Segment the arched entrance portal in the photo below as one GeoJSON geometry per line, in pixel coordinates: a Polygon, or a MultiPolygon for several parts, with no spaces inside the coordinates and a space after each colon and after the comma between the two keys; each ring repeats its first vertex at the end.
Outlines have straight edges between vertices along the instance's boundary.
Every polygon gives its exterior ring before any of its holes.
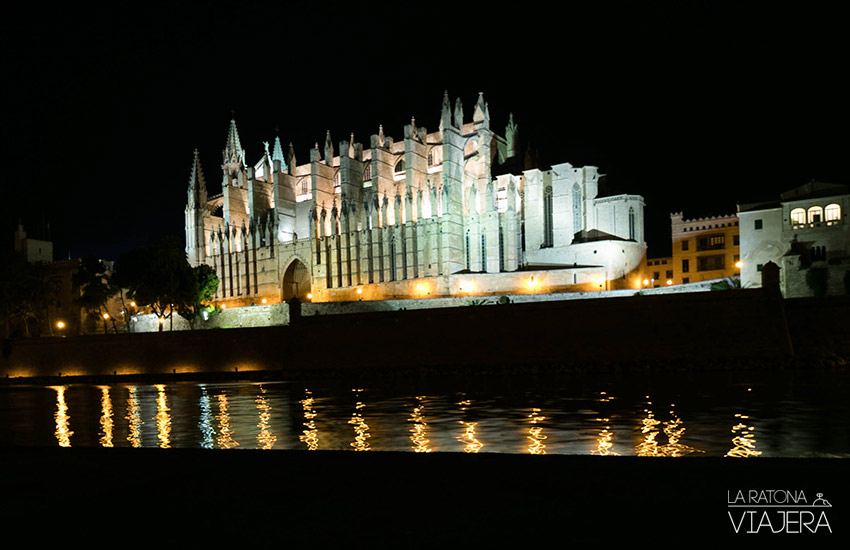
{"type": "Polygon", "coordinates": [[[296,259],[289,264],[284,274],[282,285],[282,297],[285,302],[296,295],[301,301],[307,301],[307,296],[311,291],[311,282],[309,270],[300,260],[296,259]]]}

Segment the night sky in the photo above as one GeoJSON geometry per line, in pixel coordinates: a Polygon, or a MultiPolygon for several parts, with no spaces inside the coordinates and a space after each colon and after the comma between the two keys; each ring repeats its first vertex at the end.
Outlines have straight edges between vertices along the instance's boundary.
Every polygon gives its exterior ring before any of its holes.
{"type": "Polygon", "coordinates": [[[392,3],[354,3],[342,10],[325,3],[270,8],[239,3],[227,8],[159,9],[148,3],[100,11],[73,10],[51,11],[37,3],[6,23],[2,37],[6,111],[2,126],[5,163],[0,200],[3,240],[9,247],[19,217],[30,235],[39,239],[48,223],[57,259],[95,254],[108,259],[166,233],[183,237],[186,190],[194,148],[199,149],[210,193],[220,192],[222,152],[232,111],[250,164],[257,161],[278,130],[283,143],[293,142],[299,163],[309,159],[309,150],[329,129],[335,144],[351,135],[366,146],[380,124],[397,140],[413,115],[418,125],[437,130],[443,91],[461,99],[469,121],[478,92],[484,92],[494,129],[502,135],[510,112],[544,163],[597,164],[613,192],[641,194],[646,200],[648,243],[652,257],[669,251],[669,212],[683,210],[686,217],[735,213],[735,202],[774,197],[780,192],[812,180],[850,183],[847,161],[847,42],[842,16],[827,10],[794,11],[782,3],[760,3],[761,9],[741,3],[683,1],[660,4],[640,2],[581,8],[560,4],[557,13],[524,1],[505,14],[486,2],[463,8],[435,3],[394,12],[392,3]]]}

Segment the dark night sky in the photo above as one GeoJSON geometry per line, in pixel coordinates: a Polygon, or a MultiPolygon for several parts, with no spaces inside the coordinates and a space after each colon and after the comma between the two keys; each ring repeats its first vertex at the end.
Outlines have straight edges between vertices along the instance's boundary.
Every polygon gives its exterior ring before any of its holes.
{"type": "Polygon", "coordinates": [[[301,163],[328,129],[336,143],[353,133],[364,145],[380,124],[397,139],[411,116],[431,131],[437,128],[443,90],[462,99],[468,119],[479,91],[484,92],[496,131],[502,135],[509,111],[546,163],[597,164],[614,190],[645,196],[650,255],[669,249],[669,212],[683,210],[687,216],[734,213],[736,200],[767,198],[812,179],[847,184],[847,138],[846,39],[837,13],[826,10],[795,11],[779,2],[741,8],[741,2],[684,2],[638,3],[578,9],[562,3],[557,13],[523,2],[525,12],[499,13],[492,7],[451,8],[441,19],[431,3],[425,8],[390,11],[391,2],[341,10],[318,2],[309,7],[238,7],[159,10],[144,2],[131,11],[47,11],[38,6],[9,24],[2,37],[7,100],[2,139],[6,158],[0,206],[4,242],[9,242],[19,217],[34,238],[49,222],[57,258],[94,253],[106,259],[166,232],[183,237],[185,194],[194,149],[198,147],[211,194],[219,191],[221,155],[232,109],[251,164],[260,158],[263,140],[272,142],[277,128],[284,143],[292,141],[301,163]]]}

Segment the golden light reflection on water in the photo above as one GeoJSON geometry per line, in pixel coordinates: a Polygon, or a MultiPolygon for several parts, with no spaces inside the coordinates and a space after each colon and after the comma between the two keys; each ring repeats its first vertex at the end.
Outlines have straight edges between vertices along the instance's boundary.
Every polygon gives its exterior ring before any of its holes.
{"type": "MultiPolygon", "coordinates": [[[[460,424],[464,426],[464,432],[456,439],[460,442],[464,444],[463,450],[467,453],[477,453],[483,448],[484,444],[479,441],[476,434],[478,422],[472,422],[460,421],[460,424]]],[[[467,399],[457,403],[460,407],[461,412],[466,412],[471,405],[471,400],[467,399]]]]}
{"type": "Polygon", "coordinates": [[[55,422],[55,433],[59,446],[64,447],[71,447],[70,439],[74,432],[70,430],[69,423],[68,407],[65,401],[65,386],[51,386],[57,392],[57,396],[56,400],[57,406],[54,416],[55,422]]]}
{"type": "Polygon", "coordinates": [[[429,453],[433,450],[430,447],[430,441],[427,437],[427,423],[425,422],[423,413],[424,407],[423,400],[426,398],[423,396],[416,396],[417,403],[412,412],[408,421],[414,423],[410,430],[410,437],[412,444],[412,448],[414,452],[420,452],[429,453]]]}
{"type": "Polygon", "coordinates": [[[144,424],[141,418],[140,405],[136,393],[136,386],[128,386],[129,393],[127,403],[127,414],[125,418],[128,422],[128,432],[127,439],[131,446],[137,448],[141,446],[141,426],[144,424]]]}
{"type": "Polygon", "coordinates": [[[164,385],[159,384],[154,386],[157,390],[157,413],[155,418],[157,426],[157,436],[160,448],[170,448],[171,419],[167,402],[167,398],[164,385]]]}
{"type": "Polygon", "coordinates": [[[113,447],[113,407],[110,395],[110,388],[107,386],[99,386],[101,393],[101,415],[100,419],[101,433],[99,441],[102,447],[113,447]]]}
{"type": "Polygon", "coordinates": [[[528,451],[531,454],[546,454],[545,446],[542,442],[548,438],[542,432],[543,428],[537,424],[547,419],[539,414],[541,410],[538,408],[532,408],[532,412],[528,417],[532,425],[529,429],[529,434],[527,438],[529,440],[528,451]]]}
{"type": "Polygon", "coordinates": [[[259,412],[259,422],[257,426],[260,430],[257,436],[257,441],[260,448],[265,450],[272,449],[277,438],[270,430],[271,407],[266,396],[267,389],[260,386],[260,393],[255,401],[259,412]]]}
{"type": "Polygon", "coordinates": [[[307,449],[313,451],[318,449],[319,443],[318,433],[315,422],[316,414],[313,410],[314,399],[309,389],[305,389],[306,397],[300,401],[303,411],[305,420],[303,424],[305,428],[299,438],[299,440],[307,445],[307,449]]]}
{"type": "Polygon", "coordinates": [[[230,425],[230,416],[228,410],[228,402],[227,397],[223,392],[215,396],[218,402],[219,414],[214,417],[218,422],[218,428],[216,441],[220,449],[229,449],[240,445],[232,438],[232,431],[230,425]]]}
{"type": "MultiPolygon", "coordinates": [[[[368,440],[370,437],[368,424],[366,423],[360,410],[364,409],[365,405],[358,400],[355,405],[355,411],[348,423],[354,425],[355,439],[350,445],[357,451],[366,451],[370,450],[368,440]]],[[[353,392],[358,393],[364,391],[361,389],[352,389],[353,392]]]]}
{"type": "Polygon", "coordinates": [[[747,425],[744,421],[749,420],[749,416],[741,414],[734,414],[738,419],[738,423],[732,427],[731,431],[734,435],[732,441],[734,446],[723,456],[728,457],[744,458],[761,455],[762,452],[756,450],[756,440],[754,436],[754,427],[747,425]]]}
{"type": "MultiPolygon", "coordinates": [[[[597,445],[595,450],[591,451],[591,454],[603,456],[619,456],[619,454],[611,450],[613,446],[613,434],[610,430],[610,426],[606,425],[604,429],[601,430],[597,438],[596,443],[597,445]]],[[[607,424],[609,421],[608,417],[603,419],[596,419],[607,424]]]]}
{"type": "MultiPolygon", "coordinates": [[[[646,417],[641,420],[643,440],[636,446],[636,456],[654,456],[679,457],[689,454],[702,451],[681,443],[685,430],[684,424],[675,411],[675,404],[671,404],[670,420],[664,421],[660,431],[658,426],[663,423],[655,418],[651,409],[645,409],[646,417]],[[667,444],[662,444],[656,440],[662,431],[667,439],[667,444]]],[[[652,405],[652,401],[648,401],[647,405],[652,405]]]]}
{"type": "Polygon", "coordinates": [[[201,385],[201,396],[199,401],[200,415],[198,423],[198,427],[202,434],[201,447],[211,449],[215,447],[215,430],[213,426],[214,417],[212,411],[212,407],[210,402],[210,398],[205,385],[201,385]]]}

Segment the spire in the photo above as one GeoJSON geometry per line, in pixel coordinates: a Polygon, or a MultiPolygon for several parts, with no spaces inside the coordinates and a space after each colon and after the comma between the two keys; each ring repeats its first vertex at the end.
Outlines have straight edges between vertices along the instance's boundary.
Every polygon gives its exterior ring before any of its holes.
{"type": "Polygon", "coordinates": [[[236,125],[235,119],[231,119],[225,148],[223,152],[223,164],[222,168],[227,170],[231,175],[235,175],[237,171],[243,167],[244,163],[244,150],[241,145],[236,125]]]}
{"type": "Polygon", "coordinates": [[[385,137],[382,123],[379,127],[378,142],[381,147],[385,147],[385,137]]]}
{"type": "Polygon", "coordinates": [[[199,151],[195,148],[193,163],[190,176],[188,190],[189,200],[189,204],[195,206],[199,206],[206,203],[207,197],[207,193],[204,176],[202,170],[199,159],[199,151]]]}
{"type": "Polygon", "coordinates": [[[326,134],[326,139],[324,151],[325,153],[325,162],[328,166],[332,166],[333,164],[334,151],[330,133],[329,129],[326,134]]]}
{"type": "Polygon", "coordinates": [[[461,100],[458,96],[456,99],[454,113],[454,126],[460,129],[463,125],[463,109],[461,100]]]}
{"type": "Polygon", "coordinates": [[[272,162],[276,161],[280,161],[280,170],[287,170],[287,166],[285,158],[283,154],[282,148],[279,136],[276,135],[273,148],[272,158],[272,162]]]}
{"type": "Polygon", "coordinates": [[[442,133],[446,127],[451,127],[451,109],[449,96],[447,90],[445,90],[444,93],[441,110],[440,125],[440,132],[442,133]]]}
{"type": "Polygon", "coordinates": [[[486,126],[489,126],[489,114],[488,107],[483,97],[483,92],[479,92],[478,100],[475,106],[473,117],[473,121],[477,124],[482,123],[486,126]]]}
{"type": "Polygon", "coordinates": [[[349,158],[355,158],[354,136],[354,132],[351,132],[350,136],[349,145],[349,149],[348,154],[349,158]]]}
{"type": "Polygon", "coordinates": [[[291,141],[289,144],[289,154],[288,154],[290,170],[290,174],[293,174],[296,164],[296,160],[293,143],[291,141]]]}

